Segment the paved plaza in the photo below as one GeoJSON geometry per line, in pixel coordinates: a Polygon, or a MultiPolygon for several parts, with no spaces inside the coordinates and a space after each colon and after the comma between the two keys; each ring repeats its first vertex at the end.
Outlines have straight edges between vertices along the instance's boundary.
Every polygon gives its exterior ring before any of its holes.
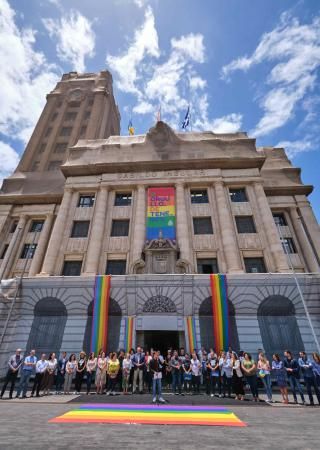
{"type": "MultiPolygon", "coordinates": [[[[193,426],[140,425],[90,424],[65,424],[47,423],[51,419],[78,407],[79,403],[70,402],[76,396],[51,396],[37,399],[17,400],[1,400],[0,405],[0,449],[67,449],[75,446],[82,449],[105,448],[148,449],[153,448],[170,450],[175,449],[207,449],[211,448],[266,449],[273,448],[306,450],[318,448],[318,429],[320,421],[320,407],[289,406],[284,408],[279,402],[271,406],[254,406],[242,403],[236,406],[227,405],[229,409],[249,426],[244,428],[193,426]]],[[[195,403],[195,399],[190,398],[183,400],[186,404],[195,403]]],[[[175,396],[168,400],[174,405],[175,396]]],[[[104,395],[104,401],[113,401],[104,395]]],[[[150,396],[144,395],[143,402],[150,396]]]]}

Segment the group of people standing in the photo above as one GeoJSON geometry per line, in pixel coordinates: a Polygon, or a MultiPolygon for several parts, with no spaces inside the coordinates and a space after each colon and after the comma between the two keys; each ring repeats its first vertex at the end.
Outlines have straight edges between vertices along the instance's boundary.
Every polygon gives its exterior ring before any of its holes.
{"type": "Polygon", "coordinates": [[[132,349],[128,354],[123,351],[106,353],[101,350],[98,355],[91,353],[87,356],[82,350],[77,358],[74,352],[68,357],[64,351],[58,359],[53,352],[47,357],[43,353],[38,361],[35,350],[25,357],[21,357],[21,349],[17,349],[15,355],[11,356],[8,362],[8,370],[0,396],[2,398],[9,382],[11,385],[8,398],[12,398],[17,378],[20,370],[20,381],[16,393],[16,397],[26,398],[30,378],[34,375],[31,397],[49,394],[55,384],[56,394],[70,394],[73,381],[75,390],[73,394],[79,394],[85,381],[87,394],[91,393],[93,382],[97,394],[115,395],[117,388],[125,394],[138,392],[142,394],[145,390],[153,394],[153,402],[164,402],[162,395],[162,383],[176,395],[199,394],[201,385],[204,389],[208,396],[231,397],[233,393],[237,400],[245,400],[245,385],[249,386],[254,401],[259,401],[258,388],[259,378],[264,387],[268,402],[272,402],[272,378],[274,378],[282,395],[282,402],[288,404],[288,383],[292,392],[294,401],[298,403],[297,394],[300,394],[302,404],[306,403],[300,379],[303,378],[311,405],[314,404],[312,388],[320,405],[320,355],[314,352],[310,360],[304,352],[300,352],[299,358],[295,359],[289,350],[285,351],[283,360],[278,354],[274,354],[271,364],[262,351],[260,351],[256,362],[248,352],[236,352],[229,348],[227,352],[221,351],[218,355],[212,348],[208,352],[202,348],[199,352],[193,351],[190,356],[182,347],[179,351],[170,348],[164,358],[159,351],[144,351],[139,345],[136,350],[132,349]]]}

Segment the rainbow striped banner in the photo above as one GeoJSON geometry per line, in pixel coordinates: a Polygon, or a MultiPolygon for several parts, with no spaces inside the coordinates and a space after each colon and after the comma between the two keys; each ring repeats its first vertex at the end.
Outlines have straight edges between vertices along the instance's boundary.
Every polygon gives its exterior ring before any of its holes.
{"type": "Polygon", "coordinates": [[[195,425],[218,426],[245,427],[247,424],[242,421],[232,412],[224,407],[210,406],[169,405],[163,405],[159,406],[155,405],[121,404],[85,404],[74,410],[68,412],[48,421],[51,423],[109,423],[163,425],[195,425]]]}
{"type": "Polygon", "coordinates": [[[216,352],[219,352],[221,350],[227,350],[229,343],[229,318],[228,305],[227,286],[227,282],[226,275],[218,274],[210,274],[210,280],[212,299],[213,322],[214,338],[214,343],[216,352]]]}
{"type": "Polygon", "coordinates": [[[133,339],[134,321],[134,317],[130,316],[126,318],[125,319],[125,346],[126,352],[129,352],[133,346],[133,339]]]}
{"type": "Polygon", "coordinates": [[[100,276],[100,275],[95,278],[94,298],[93,319],[92,324],[91,347],[91,352],[95,352],[97,355],[100,350],[107,351],[108,322],[109,314],[109,304],[111,281],[111,275],[106,275],[100,276]]]}
{"type": "Polygon", "coordinates": [[[192,316],[187,316],[186,320],[187,326],[188,336],[189,348],[189,352],[193,352],[194,349],[196,349],[196,331],[195,318],[192,316]]]}

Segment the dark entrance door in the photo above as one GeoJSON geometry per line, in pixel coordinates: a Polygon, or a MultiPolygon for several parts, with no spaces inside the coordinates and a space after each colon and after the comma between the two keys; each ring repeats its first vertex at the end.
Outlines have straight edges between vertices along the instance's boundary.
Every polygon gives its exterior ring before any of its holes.
{"type": "Polygon", "coordinates": [[[165,356],[167,353],[168,348],[172,347],[174,350],[179,348],[179,331],[144,331],[144,351],[148,350],[149,352],[152,347],[155,350],[160,350],[162,355],[165,356]]]}

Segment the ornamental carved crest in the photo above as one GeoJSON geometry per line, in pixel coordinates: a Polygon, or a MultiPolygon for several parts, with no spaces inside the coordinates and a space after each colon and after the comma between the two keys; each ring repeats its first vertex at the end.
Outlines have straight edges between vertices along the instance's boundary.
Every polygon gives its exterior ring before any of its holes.
{"type": "Polygon", "coordinates": [[[152,297],[147,300],[144,305],[143,310],[144,313],[176,313],[177,311],[176,307],[173,301],[167,297],[159,294],[152,297]]]}

